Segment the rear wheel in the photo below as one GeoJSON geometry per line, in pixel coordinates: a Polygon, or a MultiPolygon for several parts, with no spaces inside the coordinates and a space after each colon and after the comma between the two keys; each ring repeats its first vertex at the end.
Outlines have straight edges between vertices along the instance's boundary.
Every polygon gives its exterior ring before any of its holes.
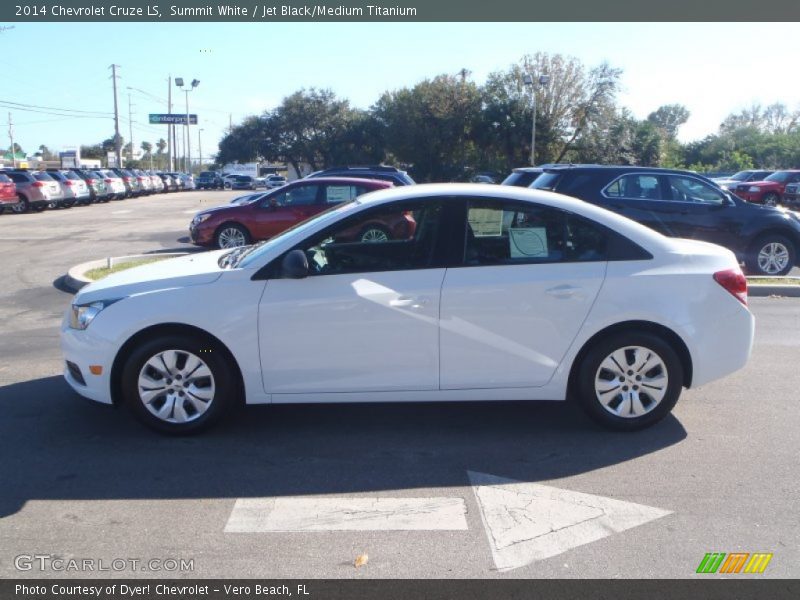
{"type": "Polygon", "coordinates": [[[232,248],[246,245],[250,243],[250,236],[248,231],[243,227],[233,223],[229,223],[221,226],[217,231],[215,236],[217,247],[221,249],[232,248]]]}
{"type": "Polygon", "coordinates": [[[777,234],[769,234],[759,237],[751,247],[746,258],[746,266],[749,273],[754,275],[769,276],[782,276],[788,274],[796,263],[796,250],[794,244],[784,236],[777,234]]]}
{"type": "Polygon", "coordinates": [[[360,232],[360,242],[385,242],[390,240],[390,234],[385,228],[378,225],[368,225],[360,232]]]}
{"type": "Polygon", "coordinates": [[[220,419],[234,403],[237,393],[235,379],[232,375],[235,370],[224,353],[200,336],[178,334],[162,336],[144,343],[134,351],[125,363],[122,376],[122,394],[127,405],[145,425],[162,432],[172,434],[184,434],[198,431],[209,426],[220,419]]]}
{"type": "Polygon", "coordinates": [[[30,205],[27,199],[24,196],[20,195],[18,196],[19,202],[12,207],[12,212],[19,214],[26,213],[30,210],[30,205]]]}
{"type": "Polygon", "coordinates": [[[600,340],[587,353],[578,368],[577,387],[579,401],[591,418],[608,428],[626,431],[632,431],[648,427],[665,417],[677,403],[683,384],[683,369],[679,358],[673,348],[657,335],[645,332],[622,332],[600,340]]]}

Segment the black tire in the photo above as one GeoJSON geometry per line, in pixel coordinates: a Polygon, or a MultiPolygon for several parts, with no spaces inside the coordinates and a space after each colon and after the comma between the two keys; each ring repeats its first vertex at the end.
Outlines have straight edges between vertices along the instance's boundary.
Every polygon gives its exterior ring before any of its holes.
{"type": "Polygon", "coordinates": [[[243,244],[239,245],[247,245],[253,242],[248,230],[244,227],[235,223],[225,223],[216,230],[214,237],[215,243],[218,249],[227,249],[237,247],[228,245],[222,246],[223,242],[221,239],[225,234],[231,230],[234,230],[239,232],[243,239],[243,244]]]}
{"type": "Polygon", "coordinates": [[[764,206],[778,206],[780,203],[780,197],[777,193],[771,192],[764,196],[763,201],[764,206]]]}
{"type": "Polygon", "coordinates": [[[75,201],[63,201],[61,205],[62,208],[67,209],[71,208],[75,205],[75,201]]]}
{"type": "Polygon", "coordinates": [[[19,214],[26,213],[30,211],[30,204],[25,196],[19,194],[18,198],[19,200],[18,204],[12,207],[12,212],[19,214]]]}
{"type": "MultiPolygon", "coordinates": [[[[145,342],[134,350],[124,364],[121,381],[121,392],[126,405],[143,424],[157,431],[173,435],[181,435],[199,432],[219,421],[237,402],[239,388],[234,375],[236,369],[231,364],[226,352],[202,337],[189,334],[171,334],[155,338],[145,342]],[[204,380],[201,385],[213,384],[213,393],[203,412],[184,422],[162,419],[151,412],[139,395],[139,377],[147,362],[167,350],[176,350],[179,357],[189,353],[201,359],[207,366],[211,374],[210,378],[200,378],[196,381],[204,380]]],[[[188,398],[189,392],[183,392],[188,386],[180,390],[181,397],[175,396],[169,419],[174,419],[179,402],[188,415],[194,405],[188,398]]],[[[153,410],[163,407],[168,402],[166,392],[163,396],[150,399],[153,410]]],[[[173,390],[180,385],[177,376],[175,380],[169,380],[173,390]]],[[[175,364],[181,366],[180,357],[175,364]]],[[[165,380],[164,387],[168,387],[165,380]]]]}
{"type": "Polygon", "coordinates": [[[391,240],[391,234],[384,226],[373,224],[367,224],[359,233],[359,241],[364,242],[386,241],[391,240]],[[385,240],[372,237],[377,234],[385,236],[385,240]]]}
{"type": "MultiPolygon", "coordinates": [[[[675,350],[662,338],[652,333],[629,331],[611,335],[596,342],[584,356],[578,367],[576,383],[576,398],[582,407],[592,419],[607,428],[622,431],[636,431],[650,426],[664,418],[673,409],[682,391],[684,374],[682,364],[675,350]],[[605,369],[601,370],[601,364],[615,351],[632,347],[639,347],[649,351],[661,359],[661,363],[666,371],[667,383],[663,397],[651,407],[654,396],[648,395],[649,390],[645,390],[646,384],[642,385],[637,393],[643,408],[648,411],[639,416],[619,416],[614,414],[601,403],[595,388],[595,380],[604,374],[605,369]]],[[[618,382],[619,395],[610,396],[609,406],[613,409],[623,409],[623,390],[633,394],[633,384],[638,388],[641,383],[633,369],[628,369],[625,374],[631,379],[620,382],[614,377],[608,380],[610,386],[618,382]]],[[[661,367],[657,367],[637,375],[658,377],[661,367]]],[[[631,358],[632,354],[626,353],[626,358],[631,358]]],[[[633,365],[629,362],[623,369],[633,365]]],[[[609,392],[617,391],[612,388],[609,392]]]]}
{"type": "Polygon", "coordinates": [[[756,239],[748,251],[745,260],[745,264],[748,274],[762,276],[782,276],[788,274],[795,265],[797,258],[795,245],[789,239],[782,235],[778,234],[765,234],[756,239]],[[780,246],[783,246],[788,257],[788,259],[784,267],[779,269],[779,265],[775,265],[775,270],[771,272],[769,262],[765,263],[764,268],[759,264],[759,256],[762,250],[769,254],[768,246],[776,244],[775,250],[781,255],[780,246]]]}

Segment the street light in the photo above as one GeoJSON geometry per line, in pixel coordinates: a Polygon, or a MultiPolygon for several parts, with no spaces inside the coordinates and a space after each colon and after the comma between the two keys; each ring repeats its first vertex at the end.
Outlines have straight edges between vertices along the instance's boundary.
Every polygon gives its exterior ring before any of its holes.
{"type": "Polygon", "coordinates": [[[188,102],[189,92],[192,91],[199,85],[200,81],[196,79],[191,80],[190,86],[184,87],[184,80],[180,77],[176,77],[175,80],[176,86],[182,89],[186,95],[186,134],[185,136],[186,140],[187,156],[184,162],[184,171],[191,172],[191,160],[190,137],[190,133],[189,100],[188,102]],[[188,169],[187,166],[187,161],[188,163],[188,169]]]}
{"type": "MultiPolygon", "coordinates": [[[[535,166],[535,147],[536,125],[536,108],[537,110],[534,80],[530,73],[525,73],[523,76],[523,84],[530,89],[532,98],[532,110],[533,114],[531,136],[531,147],[530,162],[531,166],[535,166]]],[[[549,83],[550,76],[546,75],[540,75],[537,80],[540,87],[543,87],[549,83]]]]}

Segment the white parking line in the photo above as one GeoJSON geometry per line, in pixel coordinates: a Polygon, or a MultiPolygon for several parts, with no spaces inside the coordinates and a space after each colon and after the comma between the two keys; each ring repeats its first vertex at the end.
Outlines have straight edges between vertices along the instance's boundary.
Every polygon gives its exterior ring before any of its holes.
{"type": "Polygon", "coordinates": [[[298,532],[320,531],[467,530],[465,501],[461,498],[438,497],[426,498],[397,498],[365,497],[313,498],[292,497],[288,498],[257,498],[237,500],[225,528],[225,532],[232,533],[298,532]]]}
{"type": "Polygon", "coordinates": [[[200,208],[196,209],[192,209],[183,211],[183,214],[194,214],[201,210],[200,208]]]}
{"type": "Polygon", "coordinates": [[[114,215],[121,214],[125,214],[133,212],[133,210],[129,209],[124,209],[122,210],[113,211],[110,213],[114,215]]]}

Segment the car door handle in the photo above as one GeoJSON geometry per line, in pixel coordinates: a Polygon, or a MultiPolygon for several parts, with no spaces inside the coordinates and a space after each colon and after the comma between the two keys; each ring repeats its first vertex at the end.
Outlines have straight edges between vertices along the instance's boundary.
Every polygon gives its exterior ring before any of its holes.
{"type": "Polygon", "coordinates": [[[582,288],[569,285],[561,285],[545,290],[545,293],[551,296],[562,299],[572,298],[581,295],[582,288]]]}
{"type": "Polygon", "coordinates": [[[391,307],[400,308],[411,308],[418,309],[423,307],[428,302],[427,298],[401,296],[392,300],[388,303],[391,307]]]}

